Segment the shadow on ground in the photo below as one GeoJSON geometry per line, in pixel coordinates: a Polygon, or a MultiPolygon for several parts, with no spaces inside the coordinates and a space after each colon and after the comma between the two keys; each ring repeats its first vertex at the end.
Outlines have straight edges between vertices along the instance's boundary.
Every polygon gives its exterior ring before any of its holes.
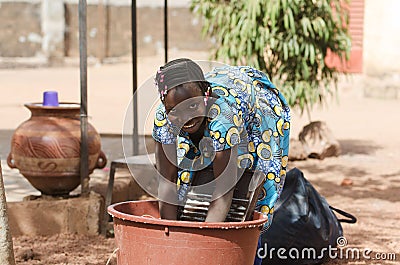
{"type": "Polygon", "coordinates": [[[341,165],[327,165],[323,163],[319,160],[312,160],[315,161],[314,163],[310,162],[306,164],[297,162],[295,165],[302,171],[306,171],[311,173],[313,174],[317,174],[321,173],[322,174],[326,172],[330,172],[332,173],[337,172],[337,174],[340,178],[344,176],[347,177],[361,177],[366,175],[367,173],[368,172],[363,169],[362,169],[355,167],[348,167],[341,165]]]}
{"type": "Polygon", "coordinates": [[[383,148],[377,145],[372,142],[364,140],[348,139],[341,139],[343,140],[338,140],[342,150],[342,155],[351,154],[361,154],[366,155],[375,153],[378,150],[383,148]]]}
{"type": "Polygon", "coordinates": [[[327,197],[336,196],[340,196],[347,197],[355,199],[372,199],[372,198],[384,200],[392,202],[399,202],[399,192],[400,188],[399,185],[395,186],[387,186],[384,188],[376,186],[377,180],[370,179],[365,182],[361,183],[357,185],[345,187],[337,185],[329,181],[318,179],[311,182],[318,187],[318,191],[322,194],[327,197]]]}

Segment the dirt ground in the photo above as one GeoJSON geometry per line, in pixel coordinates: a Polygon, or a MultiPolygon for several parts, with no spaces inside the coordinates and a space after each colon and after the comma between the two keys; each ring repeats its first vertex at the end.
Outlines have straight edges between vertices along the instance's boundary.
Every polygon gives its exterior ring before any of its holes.
{"type": "Polygon", "coordinates": [[[113,238],[106,238],[102,236],[87,236],[62,234],[49,237],[34,237],[22,236],[14,238],[14,251],[16,260],[16,264],[23,264],[27,265],[40,264],[46,265],[49,264],[92,265],[103,265],[107,264],[112,265],[116,265],[116,258],[113,254],[115,247],[113,238]]]}
{"type": "MultiPolygon", "coordinates": [[[[366,97],[363,88],[368,84],[368,80],[358,79],[350,82],[343,82],[339,90],[339,104],[333,103],[327,108],[313,110],[312,119],[325,121],[331,129],[334,135],[341,144],[342,152],[340,156],[327,158],[323,160],[309,159],[302,161],[290,161],[290,167],[296,167],[303,171],[306,177],[327,200],[331,205],[354,214],[358,219],[357,224],[343,224],[344,234],[347,241],[347,247],[362,250],[371,250],[370,259],[359,259],[339,258],[329,262],[328,265],[339,264],[400,264],[400,231],[399,227],[400,215],[400,142],[398,138],[400,131],[400,99],[366,97]],[[396,261],[378,260],[379,256],[388,258],[391,253],[395,253],[396,261]],[[344,179],[350,180],[351,185],[341,185],[344,179]]],[[[73,235],[58,235],[58,236],[34,238],[26,237],[20,237],[14,238],[14,248],[18,264],[105,264],[115,249],[114,238],[88,237],[73,235]]],[[[303,126],[308,123],[307,118],[293,111],[292,129],[291,136],[296,137],[303,126]]],[[[115,264],[115,258],[111,258],[111,264],[115,264]]]]}
{"type": "MultiPolygon", "coordinates": [[[[390,148],[372,143],[368,143],[361,141],[351,141],[341,140],[343,151],[342,156],[321,160],[309,159],[305,161],[299,161],[291,162],[291,166],[301,169],[321,194],[325,196],[330,204],[356,215],[359,221],[355,224],[343,224],[344,235],[348,243],[347,247],[360,249],[361,251],[369,249],[373,251],[370,255],[373,259],[377,253],[385,254],[396,253],[395,261],[356,259],[351,258],[334,260],[326,264],[332,265],[341,264],[399,264],[400,256],[400,235],[399,226],[400,214],[398,210],[400,206],[399,196],[400,184],[400,173],[399,160],[393,157],[395,151],[390,148]],[[353,184],[348,186],[341,186],[344,178],[352,180],[353,184]]],[[[110,258],[109,264],[116,264],[115,255],[111,255],[115,249],[114,238],[94,237],[75,235],[58,235],[50,237],[14,237],[14,247],[17,263],[22,265],[43,264],[70,264],[105,265],[110,258]]]]}
{"type": "MultiPolygon", "coordinates": [[[[373,251],[370,255],[371,260],[350,258],[344,259],[336,259],[326,264],[332,265],[341,264],[399,264],[400,256],[400,237],[399,226],[400,214],[398,210],[400,206],[399,196],[400,182],[400,175],[399,160],[392,159],[390,148],[357,141],[344,141],[340,143],[347,148],[343,148],[343,155],[332,158],[327,158],[321,161],[309,159],[310,160],[292,162],[291,165],[301,169],[321,194],[325,196],[330,204],[354,214],[358,219],[357,224],[343,224],[344,235],[348,243],[347,247],[360,249],[361,251],[369,249],[373,251]],[[377,253],[385,255],[396,254],[395,261],[372,260],[377,253]],[[349,186],[342,186],[341,184],[344,178],[352,180],[353,184],[349,186]]],[[[110,264],[116,264],[115,255],[111,255],[115,249],[114,238],[92,237],[73,235],[58,235],[50,237],[20,237],[14,238],[14,249],[18,264],[30,265],[35,264],[71,264],[104,265],[110,259],[110,264]]]]}

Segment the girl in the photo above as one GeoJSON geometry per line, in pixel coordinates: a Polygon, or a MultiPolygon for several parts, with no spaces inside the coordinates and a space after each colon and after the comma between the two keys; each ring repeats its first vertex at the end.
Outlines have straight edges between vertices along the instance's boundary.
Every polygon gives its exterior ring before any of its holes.
{"type": "Polygon", "coordinates": [[[156,162],[158,171],[167,181],[159,181],[160,213],[162,219],[180,219],[178,205],[183,205],[188,193],[196,183],[201,183],[213,195],[205,220],[207,222],[220,222],[226,219],[234,194],[235,187],[243,172],[254,174],[263,181],[258,198],[256,209],[268,216],[268,225],[272,222],[273,207],[283,187],[288,159],[290,119],[289,108],[285,99],[264,73],[247,66],[224,67],[218,68],[204,75],[199,65],[189,59],[178,59],[169,62],[158,70],[155,79],[162,104],[156,109],[153,137],[156,141],[156,162]],[[208,181],[202,181],[207,169],[212,169],[213,180],[211,185],[207,185],[208,181]],[[177,185],[170,185],[171,181],[177,185]]]}

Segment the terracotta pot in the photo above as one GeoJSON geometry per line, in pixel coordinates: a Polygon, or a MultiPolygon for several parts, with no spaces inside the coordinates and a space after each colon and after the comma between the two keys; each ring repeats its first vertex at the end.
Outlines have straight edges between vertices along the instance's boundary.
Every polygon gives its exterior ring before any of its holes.
{"type": "Polygon", "coordinates": [[[158,202],[154,200],[136,201],[118,203],[108,207],[108,212],[113,216],[116,245],[118,249],[117,254],[117,264],[122,265],[144,264],[151,265],[184,265],[188,264],[207,265],[227,264],[232,265],[253,265],[261,226],[268,220],[261,214],[255,211],[253,220],[244,222],[229,222],[211,223],[167,220],[159,219],[158,202]]]}
{"type": "MultiPolygon", "coordinates": [[[[80,105],[72,103],[60,103],[59,107],[44,106],[40,103],[24,104],[31,112],[31,117],[20,125],[15,131],[12,137],[11,144],[11,151],[7,159],[8,165],[12,168],[18,168],[20,172],[33,186],[44,194],[49,195],[65,195],[76,188],[80,183],[80,105]]],[[[88,123],[88,142],[89,164],[89,173],[92,173],[95,168],[103,168],[107,162],[105,154],[101,150],[101,144],[100,137],[95,128],[88,123]]]]}

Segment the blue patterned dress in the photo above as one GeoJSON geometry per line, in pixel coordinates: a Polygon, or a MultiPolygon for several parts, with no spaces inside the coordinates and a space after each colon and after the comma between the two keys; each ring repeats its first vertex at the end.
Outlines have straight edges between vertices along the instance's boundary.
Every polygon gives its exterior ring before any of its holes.
{"type": "MultiPolygon", "coordinates": [[[[211,84],[212,92],[220,96],[208,109],[208,120],[204,135],[210,141],[215,153],[238,145],[238,167],[261,172],[265,180],[256,208],[269,217],[269,225],[271,221],[275,203],[283,187],[288,159],[290,122],[290,111],[285,99],[264,73],[247,66],[226,67],[217,68],[205,75],[206,80],[211,84]]],[[[156,111],[153,133],[153,138],[163,144],[173,144],[176,140],[177,146],[177,156],[179,165],[178,178],[178,199],[183,201],[191,184],[193,173],[198,165],[208,165],[213,163],[208,158],[213,156],[203,154],[200,149],[196,147],[190,139],[188,134],[182,131],[178,132],[168,119],[163,105],[161,104],[156,111]]]]}

